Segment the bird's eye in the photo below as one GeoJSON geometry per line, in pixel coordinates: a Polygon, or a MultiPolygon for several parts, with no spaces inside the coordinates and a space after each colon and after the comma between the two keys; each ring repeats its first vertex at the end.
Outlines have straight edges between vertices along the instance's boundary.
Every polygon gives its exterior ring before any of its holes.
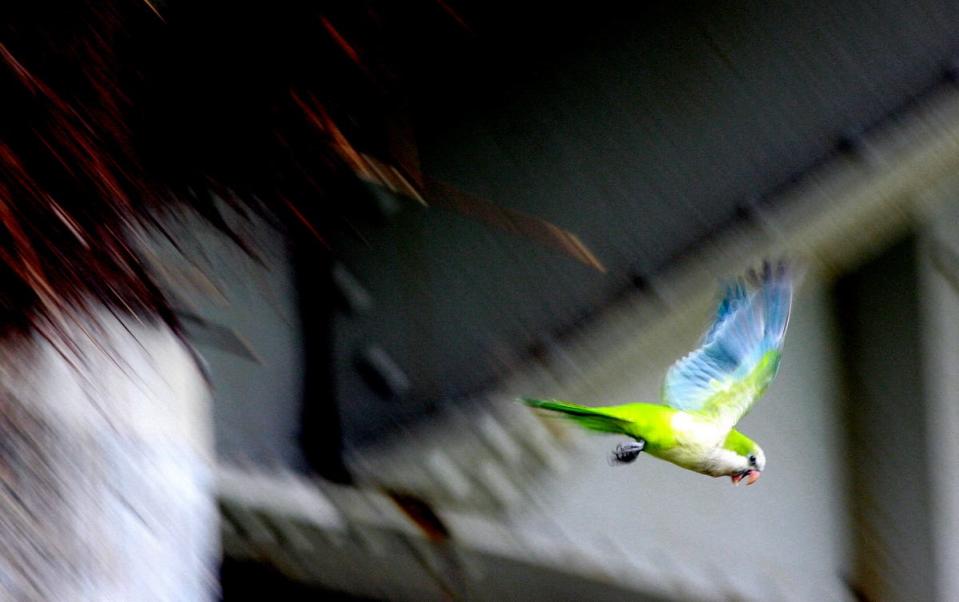
{"type": "Polygon", "coordinates": [[[753,455],[749,455],[748,458],[749,463],[753,465],[755,465],[756,461],[756,457],[753,455]]]}

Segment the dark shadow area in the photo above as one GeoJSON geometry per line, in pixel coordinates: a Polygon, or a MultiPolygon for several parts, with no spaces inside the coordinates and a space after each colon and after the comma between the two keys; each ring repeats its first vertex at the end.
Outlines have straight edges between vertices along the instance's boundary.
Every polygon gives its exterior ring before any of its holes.
{"type": "Polygon", "coordinates": [[[233,602],[271,600],[286,602],[314,601],[321,600],[335,602],[376,602],[375,599],[358,597],[343,593],[310,586],[293,581],[267,565],[251,561],[240,561],[227,558],[223,563],[220,570],[222,592],[221,599],[225,602],[233,602]]]}

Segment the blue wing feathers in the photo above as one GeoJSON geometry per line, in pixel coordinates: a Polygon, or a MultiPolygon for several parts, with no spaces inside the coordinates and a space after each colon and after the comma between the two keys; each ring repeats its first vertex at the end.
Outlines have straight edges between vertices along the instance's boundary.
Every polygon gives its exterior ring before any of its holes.
{"type": "Polygon", "coordinates": [[[667,374],[663,389],[664,401],[675,408],[686,410],[698,410],[714,393],[714,384],[738,380],[747,376],[769,350],[781,350],[791,310],[793,292],[796,285],[797,273],[791,263],[782,260],[772,265],[767,260],[758,271],[750,270],[744,277],[726,285],[713,322],[702,339],[700,347],[673,365],[667,374]]]}
{"type": "Polygon", "coordinates": [[[726,284],[725,289],[725,293],[718,306],[716,316],[712,324],[703,339],[702,344],[708,344],[714,337],[716,333],[726,321],[731,316],[747,301],[747,294],[743,281],[740,279],[726,284]]]}
{"type": "Polygon", "coordinates": [[[779,263],[775,274],[770,274],[762,289],[764,297],[764,337],[766,344],[769,348],[776,348],[781,347],[790,314],[792,294],[795,280],[795,275],[788,265],[779,263]]]}

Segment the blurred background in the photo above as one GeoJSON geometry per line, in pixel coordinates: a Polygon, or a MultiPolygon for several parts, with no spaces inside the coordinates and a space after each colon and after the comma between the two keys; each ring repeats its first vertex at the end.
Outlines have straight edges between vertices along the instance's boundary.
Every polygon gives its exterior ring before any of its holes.
{"type": "Polygon", "coordinates": [[[373,177],[342,202],[361,209],[338,223],[326,254],[293,244],[265,221],[242,222],[261,254],[259,263],[201,224],[185,224],[183,238],[205,277],[171,253],[160,256],[178,280],[190,334],[206,361],[213,381],[224,554],[223,599],[515,600],[958,600],[959,588],[959,3],[945,0],[775,3],[645,3],[626,12],[601,3],[540,6],[466,1],[438,5],[446,21],[409,17],[402,40],[424,57],[403,79],[404,100],[393,107],[410,134],[419,171],[445,187],[447,203],[421,202],[373,177]],[[795,305],[780,376],[740,428],[764,447],[769,465],[759,485],[740,489],[648,458],[614,469],[605,460],[618,438],[587,435],[515,404],[519,394],[600,403],[658,400],[662,375],[673,361],[692,349],[712,314],[718,283],[769,256],[805,257],[811,268],[795,305]]]}

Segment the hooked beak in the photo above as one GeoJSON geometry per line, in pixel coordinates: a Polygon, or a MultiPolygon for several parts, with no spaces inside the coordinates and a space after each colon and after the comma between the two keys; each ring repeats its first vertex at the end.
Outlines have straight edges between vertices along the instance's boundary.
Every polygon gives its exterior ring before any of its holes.
{"type": "Polygon", "coordinates": [[[757,470],[747,470],[730,476],[733,485],[738,486],[741,480],[745,479],[747,485],[752,485],[760,478],[761,472],[757,470]]]}

